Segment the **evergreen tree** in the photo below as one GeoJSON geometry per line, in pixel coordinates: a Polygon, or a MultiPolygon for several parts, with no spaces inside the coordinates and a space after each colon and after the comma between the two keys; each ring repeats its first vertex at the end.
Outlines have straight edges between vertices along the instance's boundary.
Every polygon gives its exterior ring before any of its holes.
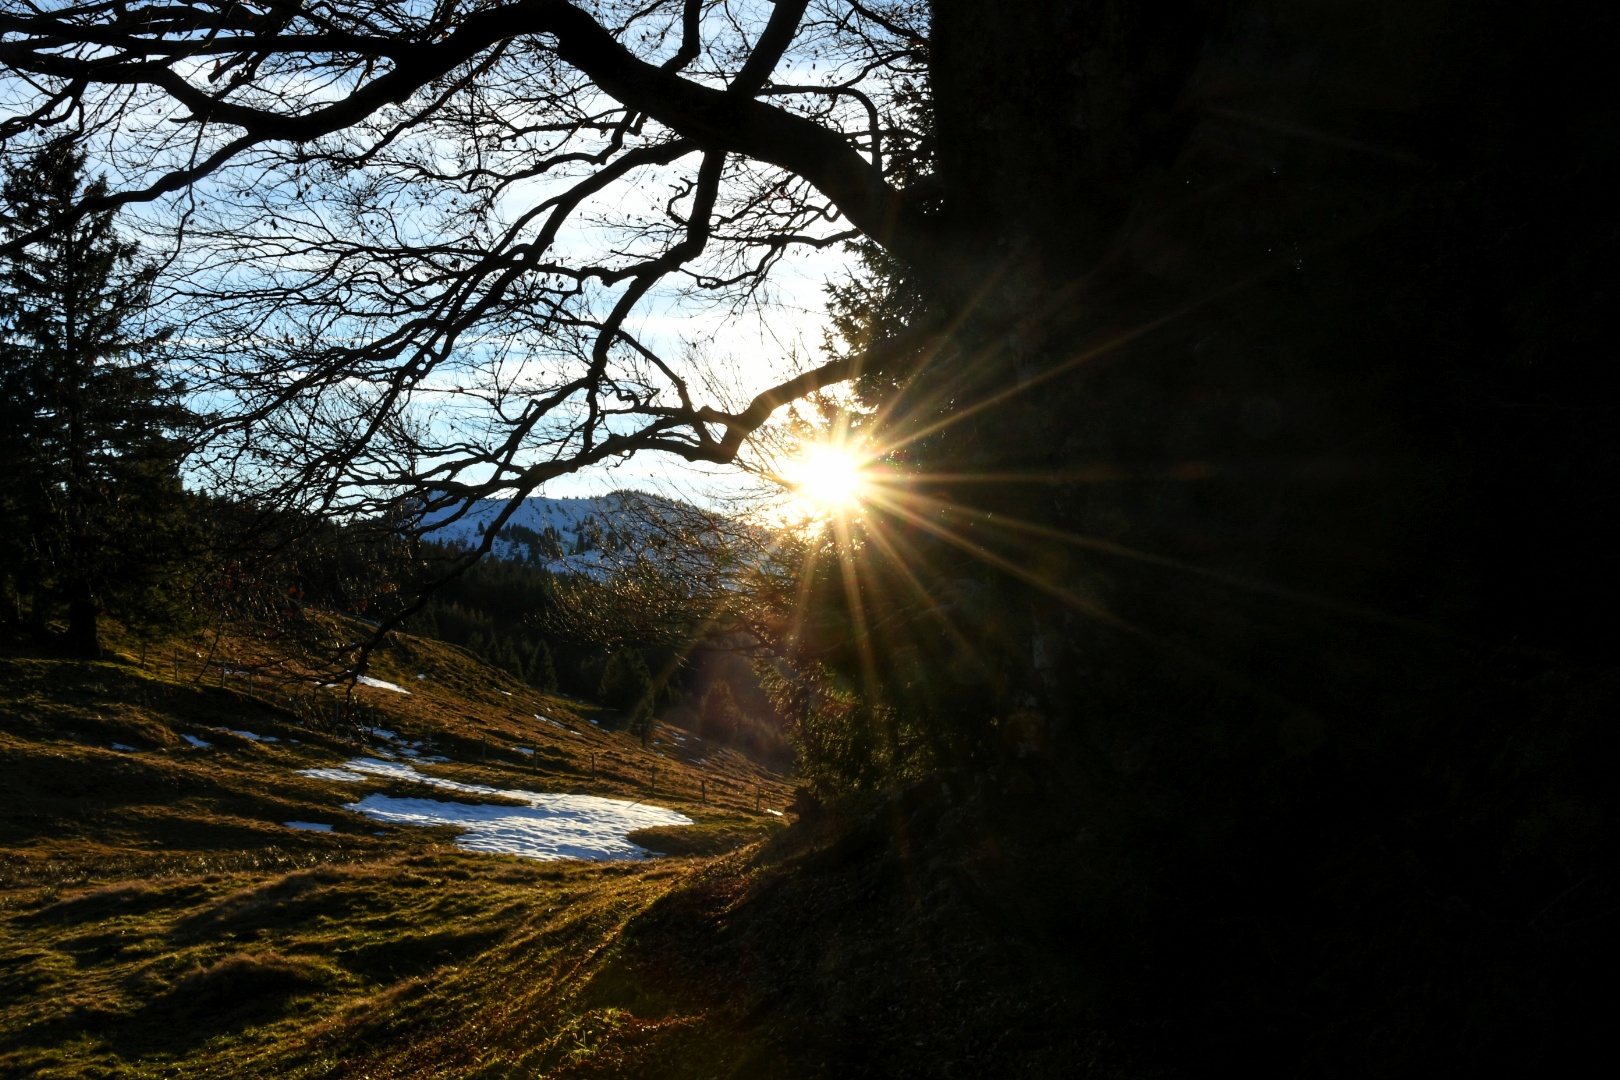
{"type": "Polygon", "coordinates": [[[8,239],[34,238],[0,260],[0,507],[15,527],[3,553],[7,591],[39,632],[65,607],[70,650],[84,657],[100,655],[97,615],[104,610],[139,628],[165,623],[176,615],[195,534],[179,475],[183,435],[197,420],[181,401],[183,386],[165,377],[162,350],[169,333],[135,331],[148,307],[156,267],[138,263],[138,245],[117,237],[112,210],[72,217],[72,207],[106,194],[103,180],[84,181],[84,155],[66,137],[52,142],[3,177],[1,230],[8,239]]]}
{"type": "Polygon", "coordinates": [[[733,742],[742,728],[743,716],[736,702],[729,683],[721,679],[713,682],[704,694],[699,707],[700,734],[707,739],[723,742],[733,742]]]}
{"type": "Polygon", "coordinates": [[[553,656],[547,643],[542,639],[536,643],[530,655],[527,667],[528,682],[537,688],[546,691],[555,691],[558,687],[558,679],[553,656]]]}
{"type": "Polygon", "coordinates": [[[626,714],[629,719],[629,729],[640,737],[645,746],[651,736],[654,685],[646,663],[638,650],[625,646],[615,651],[610,657],[604,669],[599,689],[599,696],[602,701],[626,714]]]}
{"type": "Polygon", "coordinates": [[[500,666],[518,679],[526,681],[526,673],[522,657],[515,639],[511,637],[507,637],[502,640],[500,647],[500,666]]]}

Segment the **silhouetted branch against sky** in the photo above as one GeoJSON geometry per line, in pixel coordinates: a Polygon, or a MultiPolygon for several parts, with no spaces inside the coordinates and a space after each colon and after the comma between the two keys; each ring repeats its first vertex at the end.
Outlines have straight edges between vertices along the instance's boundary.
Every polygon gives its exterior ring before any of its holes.
{"type": "Polygon", "coordinates": [[[105,199],[170,256],[166,308],[181,324],[192,388],[228,416],[203,464],[309,504],[365,511],[409,491],[438,490],[461,497],[529,490],[582,468],[652,449],[697,462],[728,462],[777,406],[850,376],[847,364],[793,361],[775,302],[842,241],[865,234],[921,267],[941,263],[927,219],[884,175],[883,157],[914,142],[897,104],[923,77],[923,5],[822,0],[599,0],[413,0],[355,3],[0,0],[0,132],[7,154],[26,154],[43,139],[73,130],[112,185],[105,199]],[[719,399],[691,358],[723,322],[752,318],[764,340],[719,399]]]}

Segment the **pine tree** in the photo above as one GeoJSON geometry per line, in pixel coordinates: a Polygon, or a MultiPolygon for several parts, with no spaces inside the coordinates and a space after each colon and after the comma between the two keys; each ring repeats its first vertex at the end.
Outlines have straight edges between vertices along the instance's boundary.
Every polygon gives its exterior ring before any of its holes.
{"type": "Polygon", "coordinates": [[[84,155],[65,137],[48,143],[32,158],[4,175],[0,229],[8,239],[33,238],[0,260],[0,508],[15,527],[3,553],[6,586],[39,631],[65,606],[70,650],[84,657],[100,655],[97,616],[104,610],[139,628],[161,624],[175,617],[196,535],[179,475],[184,434],[198,419],[182,403],[183,386],[165,377],[163,349],[168,332],[133,333],[149,306],[155,267],[138,263],[139,246],[116,235],[112,210],[71,217],[72,207],[106,194],[104,181],[84,181],[84,155]]]}

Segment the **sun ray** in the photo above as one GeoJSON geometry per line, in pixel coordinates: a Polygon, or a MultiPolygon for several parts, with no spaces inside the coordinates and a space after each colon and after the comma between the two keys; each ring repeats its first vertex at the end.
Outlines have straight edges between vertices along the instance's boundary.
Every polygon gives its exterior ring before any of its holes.
{"type": "Polygon", "coordinates": [[[1114,351],[1175,321],[1205,305],[1252,284],[1275,270],[1269,270],[1239,280],[1161,316],[1119,333],[1111,338],[972,403],[958,408],[951,413],[889,444],[889,450],[901,448],[1038,387],[1052,379],[1114,351]]]}
{"type": "Polygon", "coordinates": [[[874,522],[866,530],[866,534],[879,548],[925,606],[925,610],[945,631],[948,637],[967,655],[975,655],[975,647],[941,608],[940,604],[911,567],[911,562],[924,563],[923,557],[913,549],[908,552],[900,551],[901,545],[912,548],[901,536],[888,537],[880,522],[874,522]]]}
{"type": "Polygon", "coordinates": [[[847,518],[833,518],[834,533],[843,584],[850,616],[851,628],[861,666],[862,677],[868,701],[877,701],[879,684],[876,659],[872,649],[870,630],[861,594],[850,526],[847,518]]]}
{"type": "Polygon", "coordinates": [[[805,621],[810,610],[811,590],[820,556],[819,545],[808,545],[801,567],[797,590],[797,600],[790,620],[788,640],[797,643],[802,640],[805,621]]]}
{"type": "Polygon", "coordinates": [[[984,511],[917,492],[908,491],[902,496],[948,515],[959,515],[1006,530],[1038,536],[1105,554],[1204,578],[1239,589],[1337,613],[1427,634],[1442,633],[1437,628],[1353,604],[1204,567],[1171,557],[1140,550],[1107,540],[984,511]]]}
{"type": "Polygon", "coordinates": [[[1051,595],[1086,615],[1112,626],[1127,629],[1126,624],[1100,603],[1078,595],[1008,559],[905,507],[901,502],[882,493],[874,493],[873,500],[883,509],[956,546],[984,562],[1051,595]]]}
{"type": "Polygon", "coordinates": [[[1097,601],[1080,595],[957,533],[879,493],[873,500],[884,510],[900,517],[1011,576],[1049,595],[1080,613],[1133,638],[1192,669],[1201,671],[1224,684],[1272,707],[1296,713],[1302,711],[1300,706],[1208,657],[1131,624],[1097,601]]]}

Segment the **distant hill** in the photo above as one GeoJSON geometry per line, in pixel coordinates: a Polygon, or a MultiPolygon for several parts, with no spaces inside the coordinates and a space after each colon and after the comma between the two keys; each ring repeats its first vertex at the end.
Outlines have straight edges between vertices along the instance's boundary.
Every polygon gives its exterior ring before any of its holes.
{"type": "MultiPolygon", "coordinates": [[[[556,498],[534,496],[524,499],[500,530],[490,550],[494,558],[538,566],[557,573],[575,573],[599,577],[626,562],[641,557],[657,557],[677,543],[692,545],[727,528],[727,518],[678,501],[637,491],[619,491],[591,498],[556,498]]],[[[459,506],[425,514],[420,526],[422,538],[456,547],[477,547],[509,502],[503,498],[475,500],[463,513],[459,506]]]]}

